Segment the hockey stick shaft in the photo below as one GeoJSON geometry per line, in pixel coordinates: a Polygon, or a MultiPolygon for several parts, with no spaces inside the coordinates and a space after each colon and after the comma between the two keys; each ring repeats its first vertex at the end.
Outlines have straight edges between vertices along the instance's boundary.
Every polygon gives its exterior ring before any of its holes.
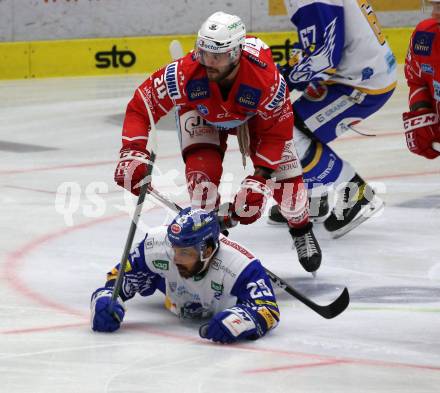
{"type": "MultiPolygon", "coordinates": [[[[120,293],[122,286],[129,255],[133,242],[146,194],[148,193],[150,189],[148,181],[143,181],[140,187],[140,191],[135,210],[132,219],[126,242],[120,262],[118,273],[113,290],[111,299],[112,301],[111,306],[112,308],[120,293]]],[[[147,166],[147,170],[145,179],[151,179],[154,163],[156,156],[155,152],[157,148],[157,132],[152,114],[147,101],[140,91],[141,96],[144,100],[150,123],[150,132],[148,141],[150,145],[150,162],[147,166]]],[[[118,319],[116,313],[114,313],[115,318],[118,319]]]]}
{"type": "MultiPolygon", "coordinates": [[[[348,306],[350,299],[348,290],[345,288],[336,300],[329,304],[324,306],[319,305],[300,293],[279,277],[265,267],[266,273],[275,285],[282,289],[323,317],[327,319],[331,319],[342,313],[348,306]]],[[[160,202],[172,210],[178,212],[182,211],[182,208],[156,190],[150,189],[149,194],[156,198],[160,202]]]]}

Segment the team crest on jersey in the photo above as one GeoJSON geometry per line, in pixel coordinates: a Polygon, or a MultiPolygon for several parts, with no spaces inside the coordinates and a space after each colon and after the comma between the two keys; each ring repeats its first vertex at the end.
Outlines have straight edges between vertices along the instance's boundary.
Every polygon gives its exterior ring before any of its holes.
{"type": "Polygon", "coordinates": [[[286,84],[285,80],[281,76],[280,81],[277,90],[272,99],[265,107],[268,110],[272,110],[280,106],[284,101],[286,90],[286,84]]]}
{"type": "Polygon", "coordinates": [[[434,92],[434,98],[438,101],[440,101],[440,84],[439,82],[434,80],[433,82],[434,92]]]}
{"type": "Polygon", "coordinates": [[[416,55],[427,56],[431,55],[432,50],[432,46],[435,35],[434,33],[422,31],[418,31],[417,33],[416,31],[413,41],[413,48],[414,52],[416,55]]]}
{"type": "Polygon", "coordinates": [[[201,114],[205,116],[209,114],[209,110],[208,109],[205,105],[201,104],[200,104],[196,106],[197,110],[197,111],[201,114]]]}
{"type": "Polygon", "coordinates": [[[256,109],[260,100],[261,96],[261,90],[252,87],[244,84],[240,84],[236,97],[236,102],[240,105],[246,108],[252,109],[256,109]]]}
{"type": "Polygon", "coordinates": [[[421,64],[421,71],[424,73],[433,75],[434,74],[434,70],[432,66],[429,64],[421,64]]]}
{"type": "Polygon", "coordinates": [[[194,79],[189,81],[186,86],[186,90],[189,100],[192,101],[204,99],[209,97],[210,95],[209,86],[209,82],[207,78],[203,78],[201,79],[194,79]]]}
{"type": "Polygon", "coordinates": [[[165,70],[165,78],[168,95],[169,95],[171,99],[175,100],[176,99],[180,99],[181,97],[181,93],[179,87],[177,75],[177,67],[178,63],[177,62],[173,62],[168,65],[165,70]]]}

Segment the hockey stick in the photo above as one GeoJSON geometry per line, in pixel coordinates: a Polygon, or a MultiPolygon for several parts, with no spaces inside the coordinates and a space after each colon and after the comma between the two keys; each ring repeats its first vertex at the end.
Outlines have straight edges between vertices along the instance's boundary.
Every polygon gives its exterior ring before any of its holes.
{"type": "MultiPolygon", "coordinates": [[[[146,194],[148,193],[150,188],[148,181],[143,181],[140,187],[140,191],[136,206],[123,252],[120,262],[120,266],[112,294],[110,307],[111,311],[120,293],[127,264],[129,255],[137,228],[137,224],[139,220],[146,194]]],[[[141,91],[140,93],[144,101],[150,122],[150,132],[149,136],[150,152],[150,161],[147,167],[147,172],[144,180],[152,176],[153,166],[156,156],[155,152],[157,148],[157,139],[156,135],[157,131],[151,111],[147,102],[141,91]]],[[[120,319],[115,312],[113,315],[118,321],[120,319]]]]}
{"type": "Polygon", "coordinates": [[[438,152],[440,153],[440,143],[438,142],[433,142],[432,144],[432,148],[438,152]]]}
{"type": "MultiPolygon", "coordinates": [[[[303,295],[279,277],[265,267],[266,273],[275,285],[284,290],[289,294],[297,299],[317,313],[327,319],[331,319],[342,313],[348,306],[350,299],[348,289],[344,287],[344,289],[337,299],[328,305],[322,306],[317,304],[303,295]]],[[[149,194],[156,198],[160,202],[173,211],[180,212],[182,208],[156,190],[150,188],[149,194]]]]}

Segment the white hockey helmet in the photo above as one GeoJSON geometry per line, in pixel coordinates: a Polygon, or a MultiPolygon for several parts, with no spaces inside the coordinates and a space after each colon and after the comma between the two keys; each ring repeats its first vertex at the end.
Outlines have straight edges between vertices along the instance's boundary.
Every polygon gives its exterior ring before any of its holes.
{"type": "Polygon", "coordinates": [[[428,13],[432,12],[434,5],[437,9],[440,5],[440,0],[422,0],[422,8],[424,12],[428,13]]]}
{"type": "Polygon", "coordinates": [[[198,59],[203,65],[203,52],[209,52],[215,54],[227,54],[227,56],[219,56],[219,58],[226,57],[231,64],[238,59],[245,41],[246,31],[245,25],[239,17],[235,15],[231,15],[220,11],[213,14],[203,23],[198,33],[196,44],[196,50],[199,54],[198,59]]]}

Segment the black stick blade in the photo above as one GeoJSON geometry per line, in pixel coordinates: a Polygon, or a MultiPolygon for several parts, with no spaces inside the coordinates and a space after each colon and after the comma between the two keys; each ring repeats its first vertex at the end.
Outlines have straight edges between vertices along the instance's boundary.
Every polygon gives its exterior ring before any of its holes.
{"type": "Polygon", "coordinates": [[[335,301],[326,306],[316,306],[319,308],[319,312],[317,311],[320,315],[327,319],[331,319],[337,316],[343,312],[349,305],[350,299],[349,293],[347,288],[344,288],[343,292],[340,295],[335,301]]]}

